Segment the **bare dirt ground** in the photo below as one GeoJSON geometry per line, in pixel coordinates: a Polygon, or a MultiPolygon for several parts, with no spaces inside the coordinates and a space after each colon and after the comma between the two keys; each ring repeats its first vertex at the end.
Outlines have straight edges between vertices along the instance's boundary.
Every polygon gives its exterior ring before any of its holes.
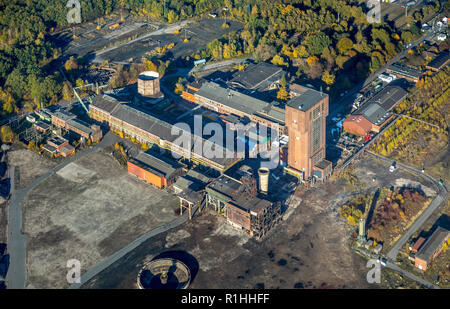
{"type": "MultiPolygon", "coordinates": [[[[323,287],[346,288],[378,288],[378,285],[369,285],[366,280],[366,260],[351,251],[349,243],[349,231],[339,217],[337,210],[357,192],[344,190],[345,182],[342,178],[308,189],[299,188],[294,199],[295,208],[291,208],[290,216],[275,228],[264,241],[259,242],[226,224],[225,219],[208,210],[180,227],[150,239],[86,283],[82,288],[136,288],[137,275],[144,262],[162,254],[178,257],[191,267],[193,278],[191,288],[318,288],[323,287]],[[184,260],[186,255],[191,259],[184,260]]],[[[372,159],[364,158],[358,162],[355,172],[363,186],[360,191],[373,191],[379,187],[392,185],[397,181],[404,185],[420,186],[425,192],[430,184],[423,184],[420,177],[398,170],[394,173],[390,173],[387,167],[372,159]]]]}
{"type": "Polygon", "coordinates": [[[335,207],[346,200],[346,196],[339,194],[340,186],[336,184],[326,184],[300,193],[295,202],[299,203],[288,219],[275,228],[266,240],[259,242],[226,224],[224,217],[218,217],[209,210],[179,228],[175,229],[151,239],[95,277],[83,287],[88,288],[136,288],[136,275],[143,263],[163,252],[185,252],[194,257],[199,266],[193,271],[194,277],[191,288],[317,288],[323,286],[330,286],[338,288],[365,288],[369,287],[365,280],[365,261],[351,252],[347,242],[346,229],[338,217],[335,207]],[[332,199],[327,198],[334,195],[332,199]]]}
{"type": "Polygon", "coordinates": [[[171,33],[153,36],[148,39],[138,42],[123,46],[119,48],[106,53],[101,56],[102,59],[106,59],[111,62],[116,61],[127,61],[129,58],[138,59],[153,48],[157,47],[159,45],[149,48],[145,43],[152,41],[160,41],[160,45],[164,46],[172,43],[176,44],[174,48],[170,50],[170,53],[175,60],[179,57],[191,55],[193,53],[206,47],[208,43],[216,38],[219,38],[232,31],[236,31],[242,29],[242,24],[237,22],[228,20],[230,27],[225,29],[221,27],[224,22],[222,19],[202,19],[198,20],[192,21],[186,26],[186,36],[189,40],[189,42],[184,43],[185,31],[181,30],[179,34],[171,33]]]}
{"type": "Polygon", "coordinates": [[[28,236],[27,249],[27,265],[30,283],[29,288],[61,288],[67,286],[66,276],[67,272],[66,264],[69,259],[78,259],[81,263],[82,271],[91,267],[149,230],[175,219],[178,206],[178,199],[168,192],[159,190],[131,175],[124,169],[119,167],[113,159],[104,153],[93,153],[65,167],[47,179],[28,194],[23,204],[24,212],[24,233],[28,236]]]}
{"type": "Polygon", "coordinates": [[[33,152],[26,149],[18,149],[9,151],[8,154],[8,165],[13,166],[17,166],[19,174],[15,176],[19,178],[19,188],[24,188],[31,184],[35,180],[40,176],[44,174],[50,170],[58,164],[53,161],[44,158],[33,152]]]}

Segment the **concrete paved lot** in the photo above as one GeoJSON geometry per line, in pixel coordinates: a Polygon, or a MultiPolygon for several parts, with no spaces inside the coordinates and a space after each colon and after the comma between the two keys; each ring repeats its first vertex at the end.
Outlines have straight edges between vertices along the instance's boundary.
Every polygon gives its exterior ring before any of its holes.
{"type": "Polygon", "coordinates": [[[29,279],[28,287],[43,288],[60,288],[68,286],[66,279],[67,270],[66,265],[68,259],[77,259],[81,261],[82,273],[91,267],[149,230],[175,219],[178,199],[171,194],[157,189],[128,174],[125,169],[120,168],[114,160],[104,152],[90,154],[66,166],[46,180],[29,193],[23,204],[24,214],[24,232],[28,237],[27,264],[29,279]]]}

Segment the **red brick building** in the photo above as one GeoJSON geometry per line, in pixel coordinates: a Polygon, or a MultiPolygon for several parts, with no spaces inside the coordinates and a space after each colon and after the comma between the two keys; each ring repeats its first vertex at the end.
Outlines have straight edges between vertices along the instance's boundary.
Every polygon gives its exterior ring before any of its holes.
{"type": "Polygon", "coordinates": [[[443,250],[443,246],[444,242],[446,242],[450,235],[450,231],[442,227],[438,227],[433,233],[420,248],[418,252],[415,257],[415,267],[421,270],[425,271],[429,265],[443,250]]]}
{"type": "Polygon", "coordinates": [[[349,115],[343,122],[343,129],[348,132],[352,134],[360,136],[364,136],[368,134],[372,129],[372,125],[370,121],[369,121],[364,117],[360,115],[349,115]]]}
{"type": "Polygon", "coordinates": [[[182,174],[182,165],[173,160],[163,159],[147,152],[140,154],[134,158],[130,159],[127,164],[128,172],[155,186],[160,189],[165,188],[175,182],[176,178],[182,174]]]}
{"type": "Polygon", "coordinates": [[[329,99],[328,95],[318,91],[298,85],[292,85],[290,93],[294,93],[294,97],[287,102],[285,114],[285,124],[288,130],[289,141],[288,152],[288,167],[297,171],[301,178],[306,181],[321,175],[320,181],[331,175],[331,162],[325,160],[326,154],[326,117],[328,114],[328,105],[329,99]],[[314,170],[326,171],[326,173],[320,173],[314,174],[314,170]],[[316,166],[320,164],[320,169],[316,166]]]}

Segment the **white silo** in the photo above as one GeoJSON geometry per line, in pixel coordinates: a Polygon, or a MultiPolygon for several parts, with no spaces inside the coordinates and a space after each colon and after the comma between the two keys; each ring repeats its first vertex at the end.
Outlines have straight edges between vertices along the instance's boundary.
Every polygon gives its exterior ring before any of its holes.
{"type": "Polygon", "coordinates": [[[264,168],[264,167],[258,169],[259,183],[259,189],[261,193],[266,194],[268,193],[269,185],[269,176],[270,172],[268,168],[264,168]]]}

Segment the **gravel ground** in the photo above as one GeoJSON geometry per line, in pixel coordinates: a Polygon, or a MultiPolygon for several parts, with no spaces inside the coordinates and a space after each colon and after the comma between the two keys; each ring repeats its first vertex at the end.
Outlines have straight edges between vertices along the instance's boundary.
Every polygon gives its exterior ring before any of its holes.
{"type": "Polygon", "coordinates": [[[27,261],[30,283],[29,287],[44,288],[58,288],[67,286],[66,277],[66,262],[70,259],[77,259],[81,261],[82,271],[86,270],[121,248],[147,231],[175,219],[179,200],[168,192],[159,190],[129,174],[118,166],[112,158],[103,153],[94,153],[68,165],[50,177],[30,192],[24,202],[24,233],[28,236],[27,261]]]}

